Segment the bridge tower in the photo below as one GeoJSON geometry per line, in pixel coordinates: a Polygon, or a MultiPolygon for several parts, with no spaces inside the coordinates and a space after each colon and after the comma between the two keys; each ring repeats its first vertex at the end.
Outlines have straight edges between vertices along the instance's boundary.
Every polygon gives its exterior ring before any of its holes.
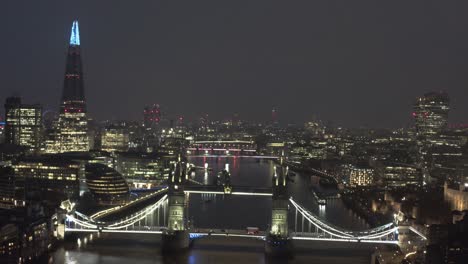
{"type": "Polygon", "coordinates": [[[163,251],[177,251],[189,248],[189,233],[186,227],[185,214],[186,199],[184,191],[184,185],[188,177],[188,172],[186,163],[181,161],[180,156],[179,160],[176,164],[168,180],[169,191],[168,194],[168,209],[167,220],[168,226],[162,236],[162,247],[163,251]]]}
{"type": "Polygon", "coordinates": [[[280,256],[289,257],[292,253],[292,249],[293,247],[291,239],[289,237],[288,214],[288,196],[287,192],[288,180],[288,168],[283,167],[281,161],[281,165],[275,167],[274,174],[272,180],[272,187],[273,191],[272,202],[271,227],[266,237],[265,248],[267,255],[274,256],[280,256]]]}

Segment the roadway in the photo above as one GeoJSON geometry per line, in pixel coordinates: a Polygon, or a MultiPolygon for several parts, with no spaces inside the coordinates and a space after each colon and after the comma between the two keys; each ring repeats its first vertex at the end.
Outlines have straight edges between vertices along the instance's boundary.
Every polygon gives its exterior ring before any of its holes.
{"type": "Polygon", "coordinates": [[[163,188],[163,189],[144,195],[124,205],[114,207],[97,212],[90,217],[90,218],[94,220],[107,221],[114,221],[123,218],[128,215],[130,215],[134,212],[141,210],[146,207],[156,202],[164,196],[167,192],[168,188],[163,188]]]}
{"type": "MultiPolygon", "coordinates": [[[[247,186],[232,186],[232,191],[229,195],[238,195],[261,196],[272,196],[272,189],[270,188],[253,187],[247,186]]],[[[224,191],[223,186],[207,185],[190,185],[184,187],[184,192],[187,193],[213,194],[225,194],[224,191]]]]}

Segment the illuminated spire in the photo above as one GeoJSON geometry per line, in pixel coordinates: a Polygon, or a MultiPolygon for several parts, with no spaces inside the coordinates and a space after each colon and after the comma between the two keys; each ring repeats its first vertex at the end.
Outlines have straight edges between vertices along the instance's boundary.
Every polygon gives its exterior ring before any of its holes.
{"type": "Polygon", "coordinates": [[[70,45],[74,45],[79,46],[80,44],[79,26],[78,21],[77,20],[73,21],[73,22],[71,34],[70,41],[70,45]]]}

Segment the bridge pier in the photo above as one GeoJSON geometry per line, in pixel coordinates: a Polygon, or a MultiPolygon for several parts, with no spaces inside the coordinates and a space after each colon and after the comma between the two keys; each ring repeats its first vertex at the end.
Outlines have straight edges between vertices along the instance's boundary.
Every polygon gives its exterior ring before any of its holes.
{"type": "Polygon", "coordinates": [[[178,252],[183,251],[188,249],[190,244],[189,234],[188,230],[177,230],[179,231],[175,231],[164,233],[162,235],[162,251],[165,252],[178,252]]]}
{"type": "Polygon", "coordinates": [[[188,249],[190,244],[189,236],[189,232],[186,228],[185,217],[185,212],[186,198],[183,186],[187,178],[187,172],[185,167],[181,161],[179,160],[169,180],[168,205],[167,226],[167,230],[164,231],[162,235],[162,252],[179,252],[188,249]]]}
{"type": "Polygon", "coordinates": [[[276,166],[273,178],[273,185],[271,227],[266,237],[265,244],[265,252],[267,256],[274,257],[291,257],[293,253],[293,242],[289,237],[288,214],[287,180],[288,172],[287,168],[283,168],[282,166],[276,166]]]}
{"type": "Polygon", "coordinates": [[[173,190],[172,192],[170,191],[168,199],[168,222],[167,220],[168,228],[162,233],[162,247],[163,251],[178,251],[188,249],[189,245],[189,233],[185,226],[185,195],[183,191],[173,190]]]}

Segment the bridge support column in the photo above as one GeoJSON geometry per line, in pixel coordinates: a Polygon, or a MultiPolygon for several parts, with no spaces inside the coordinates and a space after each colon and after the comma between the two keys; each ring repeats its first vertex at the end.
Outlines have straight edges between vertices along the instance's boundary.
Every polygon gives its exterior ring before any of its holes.
{"type": "Polygon", "coordinates": [[[167,229],[162,233],[162,248],[163,252],[173,252],[188,249],[190,242],[189,237],[189,233],[186,227],[185,218],[185,211],[186,199],[184,191],[184,182],[188,179],[187,168],[181,160],[179,155],[179,159],[169,179],[168,183],[169,187],[168,198],[167,229]]]}
{"type": "Polygon", "coordinates": [[[267,256],[278,257],[291,257],[293,252],[293,245],[292,241],[289,237],[288,212],[287,182],[287,170],[280,166],[276,167],[273,179],[273,194],[271,223],[271,227],[266,237],[265,246],[265,252],[267,256]]]}
{"type": "Polygon", "coordinates": [[[168,214],[167,221],[168,227],[166,231],[162,235],[162,250],[166,252],[173,252],[188,249],[189,245],[189,231],[185,227],[185,195],[183,191],[179,192],[175,192],[169,195],[168,200],[168,214]]]}

